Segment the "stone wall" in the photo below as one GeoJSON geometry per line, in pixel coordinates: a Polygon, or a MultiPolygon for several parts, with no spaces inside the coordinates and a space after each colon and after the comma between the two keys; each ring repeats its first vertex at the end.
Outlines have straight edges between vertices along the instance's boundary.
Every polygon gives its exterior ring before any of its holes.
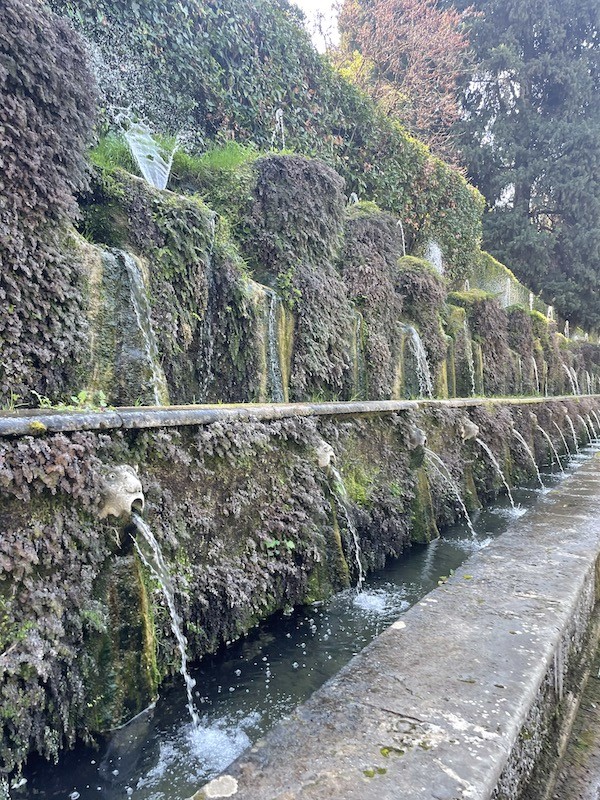
{"type": "Polygon", "coordinates": [[[358,580],[353,527],[360,543],[363,569],[376,569],[414,544],[427,542],[461,513],[439,472],[428,468],[416,429],[426,432],[428,446],[441,456],[471,509],[500,491],[500,481],[474,439],[461,440],[468,420],[479,426],[479,435],[494,450],[510,482],[518,483],[532,474],[532,463],[512,432],[513,424],[529,442],[540,464],[552,457],[538,424],[546,430],[560,452],[565,450],[561,435],[574,448],[567,412],[581,440],[586,436],[583,419],[595,426],[596,398],[564,398],[546,401],[491,401],[212,408],[164,411],[128,410],[73,415],[45,412],[0,417],[0,501],[2,569],[0,638],[4,671],[0,690],[3,710],[2,769],[13,770],[32,749],[51,757],[73,742],[124,721],[152,701],[161,680],[178,669],[178,654],[170,629],[168,610],[133,545],[134,530],[115,518],[99,519],[99,506],[108,468],[116,464],[137,465],[146,500],[145,516],[174,574],[175,598],[194,659],[239,636],[275,610],[320,599],[358,580]],[[319,467],[324,441],[334,450],[335,462],[319,467]]]}

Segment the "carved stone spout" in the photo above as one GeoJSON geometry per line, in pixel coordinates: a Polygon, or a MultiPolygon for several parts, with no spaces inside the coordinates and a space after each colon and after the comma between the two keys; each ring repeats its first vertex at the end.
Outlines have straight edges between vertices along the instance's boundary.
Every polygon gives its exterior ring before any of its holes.
{"type": "Polygon", "coordinates": [[[333,462],[335,465],[336,458],[335,453],[331,445],[324,440],[321,440],[315,449],[318,466],[322,469],[327,469],[333,462]]]}
{"type": "Polygon", "coordinates": [[[408,438],[408,443],[409,449],[414,450],[425,447],[427,442],[427,437],[425,432],[421,428],[415,427],[409,431],[408,438]]]}
{"type": "Polygon", "coordinates": [[[130,517],[134,511],[143,511],[144,505],[144,497],[141,483],[135,469],[128,465],[119,465],[105,469],[102,478],[102,506],[99,513],[99,518],[104,519],[110,515],[118,518],[125,516],[130,517]]]}
{"type": "Polygon", "coordinates": [[[476,438],[479,433],[479,426],[473,422],[469,418],[462,423],[460,430],[460,434],[463,441],[476,438]]]}

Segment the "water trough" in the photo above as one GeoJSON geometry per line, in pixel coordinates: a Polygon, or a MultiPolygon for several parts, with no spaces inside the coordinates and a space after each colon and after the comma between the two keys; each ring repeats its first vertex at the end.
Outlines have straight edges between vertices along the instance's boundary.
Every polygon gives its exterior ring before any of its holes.
{"type": "Polygon", "coordinates": [[[586,657],[598,637],[595,613],[597,594],[597,562],[600,551],[600,463],[598,455],[549,494],[543,506],[514,524],[505,535],[474,556],[444,584],[421,600],[367,647],[295,713],[239,759],[224,774],[195,794],[194,799],[234,796],[246,800],[285,798],[352,800],[414,798],[419,800],[510,799],[522,797],[526,787],[556,760],[560,742],[560,724],[571,718],[577,703],[578,680],[586,657]]]}

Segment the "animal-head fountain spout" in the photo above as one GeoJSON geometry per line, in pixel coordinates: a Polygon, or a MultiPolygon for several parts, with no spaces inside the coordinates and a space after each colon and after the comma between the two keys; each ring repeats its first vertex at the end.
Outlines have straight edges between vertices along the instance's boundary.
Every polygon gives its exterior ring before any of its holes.
{"type": "Polygon", "coordinates": [[[332,446],[322,438],[316,446],[315,451],[319,468],[323,469],[327,469],[336,463],[336,456],[332,446]]]}
{"type": "Polygon", "coordinates": [[[99,519],[104,519],[109,516],[113,516],[117,518],[125,517],[129,518],[133,512],[142,512],[144,507],[144,498],[142,486],[136,470],[131,465],[118,465],[104,469],[102,476],[102,504],[99,514],[99,519]]]}
{"type": "Polygon", "coordinates": [[[426,452],[427,437],[424,430],[416,426],[409,428],[407,439],[407,444],[410,451],[410,463],[412,468],[419,468],[423,466],[426,452]]]}
{"type": "Polygon", "coordinates": [[[461,438],[463,442],[477,437],[479,433],[479,426],[473,422],[469,419],[465,419],[462,423],[459,430],[461,438]]]}
{"type": "Polygon", "coordinates": [[[408,437],[408,446],[410,450],[424,449],[427,443],[427,437],[425,432],[420,428],[415,426],[409,430],[408,437]]]}

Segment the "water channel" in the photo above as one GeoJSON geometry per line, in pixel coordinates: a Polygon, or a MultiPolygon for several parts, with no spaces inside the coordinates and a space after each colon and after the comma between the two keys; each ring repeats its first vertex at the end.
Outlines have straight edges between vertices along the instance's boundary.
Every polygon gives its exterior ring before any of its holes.
{"type": "MultiPolygon", "coordinates": [[[[474,551],[485,547],[527,509],[547,500],[535,477],[529,485],[511,490],[518,510],[515,514],[506,495],[499,497],[492,507],[473,513],[474,539],[464,521],[446,530],[440,538],[428,546],[413,546],[405,556],[388,564],[385,569],[365,577],[362,593],[352,589],[343,591],[325,603],[279,615],[255,628],[250,634],[189,668],[196,683],[195,703],[200,715],[200,726],[194,727],[188,714],[186,692],[180,677],[164,688],[157,705],[115,733],[96,749],[82,746],[64,756],[56,767],[36,758],[26,769],[27,783],[11,792],[13,800],[92,800],[120,800],[129,796],[139,800],[183,800],[214,776],[344,666],[360,650],[467,559],[474,551]]],[[[570,474],[597,449],[589,446],[565,464],[566,474],[570,474]]],[[[553,487],[563,478],[557,466],[540,470],[546,487],[553,487]]]]}

